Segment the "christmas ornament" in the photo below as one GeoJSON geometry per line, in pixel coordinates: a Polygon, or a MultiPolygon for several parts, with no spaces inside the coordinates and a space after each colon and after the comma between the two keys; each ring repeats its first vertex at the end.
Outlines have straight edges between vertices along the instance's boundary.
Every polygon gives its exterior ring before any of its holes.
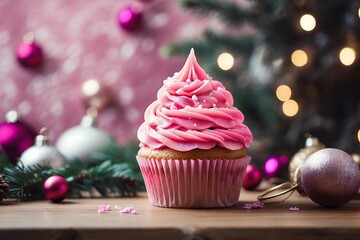
{"type": "Polygon", "coordinates": [[[100,110],[104,108],[110,104],[112,99],[110,89],[106,86],[101,85],[100,82],[95,79],[89,79],[83,83],[81,90],[82,94],[82,98],[84,103],[87,107],[93,107],[97,109],[98,110],[100,110]]]}
{"type": "Polygon", "coordinates": [[[288,165],[288,157],[284,155],[283,155],[279,157],[271,157],[267,159],[264,163],[264,173],[266,178],[269,179],[273,177],[280,177],[283,175],[284,171],[288,165]]]}
{"type": "MultiPolygon", "coordinates": [[[[325,147],[322,143],[321,144],[317,138],[310,136],[306,138],[305,144],[305,148],[300,149],[292,158],[290,162],[288,170],[289,172],[289,181],[293,183],[298,182],[301,180],[299,179],[294,179],[296,170],[297,172],[298,167],[304,165],[304,164],[309,156],[315,152],[321,149],[325,148],[325,147]]],[[[300,194],[304,195],[305,194],[301,186],[296,190],[298,190],[300,194]]],[[[298,174],[297,177],[300,178],[300,174],[298,174]]]]}
{"type": "Polygon", "coordinates": [[[127,31],[135,31],[139,29],[141,25],[142,21],[142,13],[136,9],[130,6],[120,10],[117,15],[117,20],[120,27],[127,31]]]}
{"type": "Polygon", "coordinates": [[[303,166],[298,168],[293,179],[296,179],[296,183],[286,182],[271,188],[266,191],[257,198],[261,201],[266,201],[277,198],[281,196],[286,196],[282,201],[286,199],[300,186],[301,186],[306,195],[314,202],[325,207],[339,207],[345,204],[355,197],[360,187],[360,171],[356,163],[351,157],[350,155],[341,150],[332,148],[325,148],[318,151],[309,156],[303,166]],[[300,178],[296,176],[300,174],[300,178]]]}
{"type": "Polygon", "coordinates": [[[41,48],[35,41],[34,35],[31,33],[27,33],[23,38],[23,40],[19,45],[17,49],[17,59],[20,64],[26,67],[33,68],[39,67],[41,64],[43,60],[43,52],[41,48]]]}
{"type": "Polygon", "coordinates": [[[262,175],[260,170],[256,165],[250,164],[249,164],[246,169],[245,175],[244,176],[243,187],[248,190],[252,190],[256,188],[260,183],[262,179],[262,175]]]}
{"type": "Polygon", "coordinates": [[[353,154],[351,155],[354,160],[358,166],[360,170],[360,154],[353,154]]]}
{"type": "Polygon", "coordinates": [[[37,136],[36,135],[35,145],[29,148],[21,155],[20,160],[26,168],[38,164],[44,166],[48,166],[53,169],[57,169],[65,165],[66,161],[64,156],[53,146],[50,146],[46,128],[42,128],[37,136]]]}
{"type": "Polygon", "coordinates": [[[355,197],[360,187],[360,171],[356,163],[349,154],[339,149],[327,148],[318,151],[309,156],[302,169],[301,170],[301,181],[303,189],[312,200],[320,205],[327,207],[339,207],[345,204],[355,197]]]}
{"type": "Polygon", "coordinates": [[[90,154],[101,149],[111,142],[112,140],[109,134],[97,128],[95,123],[95,119],[97,115],[97,110],[93,108],[89,108],[87,114],[83,117],[80,125],[71,128],[64,132],[59,138],[56,144],[57,149],[69,160],[73,160],[78,159],[82,161],[86,162],[90,161],[90,154]]]}
{"type": "Polygon", "coordinates": [[[12,164],[16,165],[18,159],[25,150],[34,144],[34,140],[37,133],[29,126],[25,123],[19,120],[19,114],[15,111],[11,111],[6,114],[6,122],[0,124],[0,145],[6,154],[8,158],[12,164]]]}
{"type": "Polygon", "coordinates": [[[52,176],[47,179],[44,183],[43,188],[43,192],[46,199],[50,200],[53,202],[61,202],[67,195],[69,187],[67,181],[61,176],[59,176],[55,175],[57,176],[52,176]]]}
{"type": "Polygon", "coordinates": [[[9,195],[9,187],[7,183],[3,177],[1,175],[0,178],[0,202],[4,199],[6,199],[9,195]]]}

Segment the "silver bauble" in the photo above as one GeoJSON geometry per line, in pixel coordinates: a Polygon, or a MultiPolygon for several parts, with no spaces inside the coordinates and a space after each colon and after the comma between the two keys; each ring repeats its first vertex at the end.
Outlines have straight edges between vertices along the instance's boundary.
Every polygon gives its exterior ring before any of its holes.
{"type": "Polygon", "coordinates": [[[71,128],[65,131],[59,138],[56,144],[57,149],[70,161],[75,160],[79,160],[85,162],[91,161],[90,154],[103,148],[113,140],[110,135],[96,127],[95,124],[95,120],[96,114],[88,111],[87,115],[83,117],[80,125],[71,128]]]}
{"type": "Polygon", "coordinates": [[[22,153],[20,160],[24,166],[27,168],[35,165],[39,165],[51,167],[53,169],[57,169],[65,165],[66,161],[65,157],[53,146],[50,145],[47,135],[45,135],[46,130],[44,127],[40,132],[40,134],[36,136],[35,144],[22,153]]]}

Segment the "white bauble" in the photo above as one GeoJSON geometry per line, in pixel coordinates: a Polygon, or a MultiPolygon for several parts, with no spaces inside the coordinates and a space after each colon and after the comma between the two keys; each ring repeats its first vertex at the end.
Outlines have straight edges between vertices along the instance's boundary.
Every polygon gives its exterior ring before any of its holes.
{"type": "Polygon", "coordinates": [[[88,115],[84,116],[82,120],[80,125],[71,128],[65,131],[59,138],[56,144],[57,149],[65,156],[67,160],[80,160],[86,162],[90,161],[90,155],[94,152],[100,150],[112,141],[112,137],[110,135],[96,127],[94,121],[94,116],[88,115]]]}
{"type": "Polygon", "coordinates": [[[36,138],[35,144],[22,153],[20,160],[26,169],[27,168],[36,165],[48,166],[54,169],[57,169],[65,165],[66,161],[65,157],[53,146],[49,145],[49,141],[46,135],[44,135],[45,130],[42,129],[40,134],[36,138]]]}

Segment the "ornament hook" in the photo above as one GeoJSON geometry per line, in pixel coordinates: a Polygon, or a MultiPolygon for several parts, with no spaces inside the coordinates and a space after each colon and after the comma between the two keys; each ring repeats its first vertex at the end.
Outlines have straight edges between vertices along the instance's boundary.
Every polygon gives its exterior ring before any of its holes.
{"type": "Polygon", "coordinates": [[[48,129],[46,127],[42,127],[39,132],[39,135],[36,136],[36,141],[35,139],[36,146],[41,146],[49,144],[48,129]]]}
{"type": "Polygon", "coordinates": [[[277,185],[267,190],[258,196],[258,200],[262,202],[263,202],[282,196],[289,193],[290,194],[281,200],[272,202],[282,202],[289,198],[293,193],[298,186],[298,184],[293,184],[289,182],[286,182],[279,185],[277,185]]]}

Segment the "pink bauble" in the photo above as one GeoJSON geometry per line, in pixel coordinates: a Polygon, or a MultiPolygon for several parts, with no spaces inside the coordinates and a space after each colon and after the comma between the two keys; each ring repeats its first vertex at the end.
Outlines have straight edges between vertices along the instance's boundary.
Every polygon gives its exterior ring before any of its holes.
{"type": "Polygon", "coordinates": [[[269,179],[273,177],[282,177],[282,176],[287,168],[289,162],[289,158],[285,155],[283,155],[279,157],[271,157],[266,160],[264,164],[264,174],[267,179],[269,179]]]}
{"type": "Polygon", "coordinates": [[[142,21],[142,13],[132,7],[127,7],[125,8],[120,10],[117,15],[117,19],[119,26],[128,31],[134,31],[139,29],[141,25],[142,21]]]}
{"type": "Polygon", "coordinates": [[[33,145],[35,141],[36,133],[32,128],[23,122],[18,121],[16,122],[8,122],[0,123],[0,147],[3,149],[11,163],[15,165],[17,164],[18,159],[24,151],[33,145]]]}
{"type": "Polygon", "coordinates": [[[262,175],[260,170],[256,165],[250,164],[249,164],[246,169],[245,175],[244,176],[243,187],[248,190],[252,190],[256,188],[261,182],[262,178],[262,175]]]}
{"type": "Polygon", "coordinates": [[[339,149],[328,148],[317,151],[308,157],[301,171],[301,183],[303,189],[309,198],[320,205],[327,207],[339,207],[345,204],[355,197],[360,187],[360,171],[356,163],[349,154],[339,149]]]}
{"type": "Polygon", "coordinates": [[[61,176],[59,176],[55,175],[57,176],[52,176],[47,179],[44,183],[43,188],[43,192],[46,199],[50,200],[53,202],[60,202],[67,196],[68,190],[69,187],[67,181],[61,176]]]}
{"type": "Polygon", "coordinates": [[[21,65],[31,68],[35,68],[40,66],[43,60],[43,53],[41,47],[36,43],[34,42],[30,42],[24,41],[18,46],[17,51],[17,59],[21,65]]]}

